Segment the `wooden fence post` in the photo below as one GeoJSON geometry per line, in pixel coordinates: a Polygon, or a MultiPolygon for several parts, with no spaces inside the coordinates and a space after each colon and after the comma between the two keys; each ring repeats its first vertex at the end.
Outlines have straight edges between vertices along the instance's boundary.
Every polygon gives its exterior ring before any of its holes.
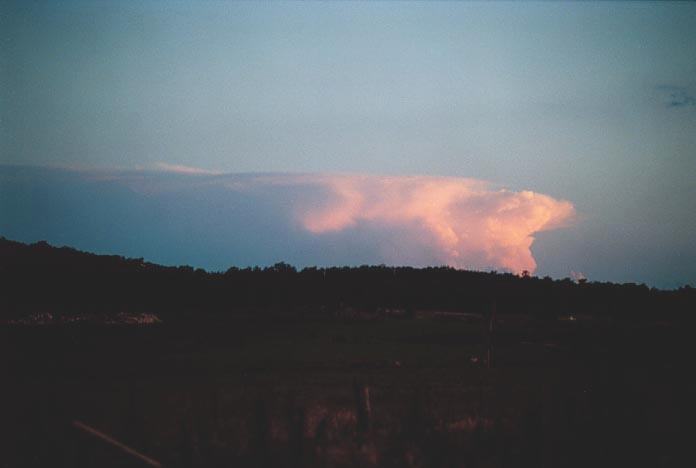
{"type": "Polygon", "coordinates": [[[493,301],[492,308],[489,316],[488,331],[488,337],[487,360],[487,368],[490,369],[494,367],[494,339],[496,320],[496,303],[497,302],[493,301]]]}
{"type": "Polygon", "coordinates": [[[365,385],[360,385],[356,379],[354,379],[353,386],[356,408],[357,429],[359,433],[365,434],[370,431],[371,410],[369,386],[365,385]]]}
{"type": "Polygon", "coordinates": [[[271,460],[268,452],[270,448],[270,420],[266,403],[263,398],[259,398],[256,403],[255,408],[254,423],[252,435],[252,453],[256,460],[255,466],[266,467],[271,466],[271,460]]]}
{"type": "Polygon", "coordinates": [[[305,447],[304,440],[306,420],[305,408],[299,404],[290,409],[288,425],[288,439],[290,454],[289,461],[290,465],[299,468],[304,466],[304,459],[305,447]]]}

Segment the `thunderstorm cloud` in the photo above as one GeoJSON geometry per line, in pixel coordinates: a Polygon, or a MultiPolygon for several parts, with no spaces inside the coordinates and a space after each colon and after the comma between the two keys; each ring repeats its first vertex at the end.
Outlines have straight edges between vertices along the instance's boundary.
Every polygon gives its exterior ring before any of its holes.
{"type": "Polygon", "coordinates": [[[573,221],[575,211],[572,203],[531,191],[512,191],[481,180],[452,177],[308,174],[224,174],[192,168],[159,164],[152,170],[120,171],[70,171],[5,168],[5,189],[16,200],[22,200],[21,192],[32,192],[33,206],[10,206],[9,237],[30,238],[29,232],[52,241],[88,249],[138,255],[166,263],[190,263],[220,269],[230,265],[263,264],[283,260],[301,266],[339,264],[447,265],[470,269],[499,269],[517,272],[537,269],[531,248],[537,233],[562,227],[573,221]],[[43,195],[46,203],[35,201],[43,195]]]}

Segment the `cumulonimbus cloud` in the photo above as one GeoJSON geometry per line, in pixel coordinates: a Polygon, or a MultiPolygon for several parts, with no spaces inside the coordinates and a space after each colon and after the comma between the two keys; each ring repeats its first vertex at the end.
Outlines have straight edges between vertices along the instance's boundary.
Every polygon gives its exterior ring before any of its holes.
{"type": "Polygon", "coordinates": [[[516,272],[536,270],[536,262],[531,251],[536,233],[561,227],[572,221],[575,211],[572,203],[530,191],[514,191],[498,188],[489,183],[473,179],[448,177],[348,175],[258,175],[227,181],[227,187],[236,191],[247,191],[273,187],[281,192],[291,207],[295,221],[312,236],[329,237],[339,243],[341,238],[331,235],[338,233],[349,235],[352,231],[371,232],[375,244],[383,244],[379,261],[400,264],[409,263],[414,256],[413,249],[427,252],[425,262],[471,269],[500,268],[516,272]]]}
{"type": "Polygon", "coordinates": [[[571,221],[574,215],[572,203],[529,191],[514,191],[494,188],[486,182],[472,179],[441,177],[393,177],[338,175],[292,178],[286,179],[288,183],[315,183],[328,190],[329,196],[321,202],[296,207],[297,216],[305,229],[316,235],[348,230],[366,225],[376,230],[386,228],[391,234],[390,245],[398,245],[402,239],[405,247],[411,249],[415,245],[435,252],[438,261],[459,268],[475,268],[498,267],[515,272],[536,270],[536,263],[531,251],[535,233],[560,227],[571,221]]]}
{"type": "Polygon", "coordinates": [[[482,270],[535,271],[536,263],[531,248],[537,233],[557,228],[572,222],[575,212],[572,203],[530,191],[512,191],[481,180],[450,177],[305,174],[222,174],[186,167],[159,165],[156,170],[114,171],[36,171],[6,169],[8,200],[25,200],[25,193],[45,193],[46,202],[13,206],[3,226],[20,239],[38,231],[48,240],[84,248],[129,254],[121,248],[132,246],[135,232],[140,239],[132,253],[170,264],[190,263],[210,268],[225,268],[231,265],[262,265],[285,259],[298,266],[366,263],[421,266],[440,265],[482,270]]]}

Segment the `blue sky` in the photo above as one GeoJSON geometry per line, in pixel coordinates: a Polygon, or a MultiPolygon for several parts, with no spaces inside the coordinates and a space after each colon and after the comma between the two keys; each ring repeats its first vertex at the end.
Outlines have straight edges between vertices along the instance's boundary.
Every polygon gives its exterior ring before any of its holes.
{"type": "Polygon", "coordinates": [[[562,276],[580,270],[591,279],[644,282],[669,287],[696,281],[696,182],[696,3],[617,3],[476,3],[340,2],[314,3],[152,2],[5,2],[0,7],[0,164],[94,169],[148,169],[162,163],[226,172],[270,172],[453,176],[486,180],[514,190],[531,190],[574,203],[577,215],[572,227],[540,233],[533,247],[539,274],[562,276]]]}

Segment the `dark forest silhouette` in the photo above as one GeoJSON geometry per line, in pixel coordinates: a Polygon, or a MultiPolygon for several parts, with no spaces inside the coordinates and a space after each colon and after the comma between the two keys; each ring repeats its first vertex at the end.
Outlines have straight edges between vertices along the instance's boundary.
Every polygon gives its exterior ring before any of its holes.
{"type": "Polygon", "coordinates": [[[67,247],[56,248],[43,241],[29,245],[0,238],[0,282],[3,286],[2,313],[5,319],[46,312],[56,316],[90,313],[109,314],[122,312],[153,313],[168,319],[181,319],[223,317],[240,311],[264,313],[331,313],[348,306],[376,312],[385,308],[397,309],[407,315],[417,309],[457,310],[462,312],[487,313],[494,302],[499,313],[508,314],[525,313],[541,319],[571,314],[581,314],[595,318],[652,319],[683,319],[691,316],[696,304],[696,290],[688,286],[675,290],[659,290],[642,285],[560,280],[507,273],[466,271],[447,267],[422,268],[378,266],[305,268],[300,271],[283,262],[264,268],[231,268],[224,272],[208,272],[188,266],[168,267],[146,262],[142,259],[90,254],[67,247]]]}

